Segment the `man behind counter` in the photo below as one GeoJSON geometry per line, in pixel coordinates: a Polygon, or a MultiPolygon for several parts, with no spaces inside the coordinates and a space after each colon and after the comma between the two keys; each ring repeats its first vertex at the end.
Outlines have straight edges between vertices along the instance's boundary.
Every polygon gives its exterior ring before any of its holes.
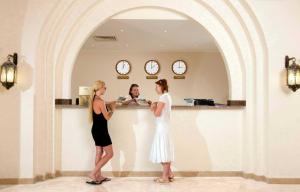
{"type": "Polygon", "coordinates": [[[139,105],[140,102],[147,103],[149,105],[151,105],[152,102],[150,100],[142,99],[140,96],[139,89],[139,85],[137,84],[131,84],[129,91],[129,95],[127,96],[126,97],[125,101],[122,102],[123,105],[139,105]]]}

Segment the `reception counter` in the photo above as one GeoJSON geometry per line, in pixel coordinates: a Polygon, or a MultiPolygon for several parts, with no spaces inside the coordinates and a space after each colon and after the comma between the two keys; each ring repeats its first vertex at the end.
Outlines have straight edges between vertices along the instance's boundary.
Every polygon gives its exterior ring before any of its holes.
{"type": "MultiPolygon", "coordinates": [[[[234,106],[230,106],[223,104],[217,104],[219,105],[211,106],[199,105],[195,106],[183,105],[174,105],[173,104],[172,109],[187,109],[191,110],[196,109],[196,110],[201,109],[240,109],[245,107],[243,106],[238,106],[240,105],[234,106]]],[[[117,106],[117,109],[150,109],[150,107],[145,105],[125,105],[121,106],[117,106]]],[[[56,105],[56,109],[69,108],[87,108],[87,106],[75,105],[56,105]]]]}
{"type": "MultiPolygon", "coordinates": [[[[171,119],[172,133],[173,140],[175,147],[175,161],[173,164],[174,171],[185,172],[209,171],[216,172],[231,172],[240,171],[242,166],[241,157],[242,128],[244,121],[244,107],[240,106],[234,106],[218,105],[216,106],[173,106],[171,119]]],[[[110,134],[112,139],[114,151],[114,156],[111,162],[104,167],[102,171],[127,172],[154,172],[160,170],[160,165],[156,165],[149,162],[149,153],[155,128],[154,121],[155,119],[148,106],[122,106],[117,108],[108,124],[110,134]]],[[[95,149],[93,140],[91,134],[91,123],[88,122],[88,112],[87,107],[75,105],[56,105],[56,122],[58,137],[61,142],[60,171],[68,173],[85,172],[91,170],[94,165],[94,157],[95,149]]]]}

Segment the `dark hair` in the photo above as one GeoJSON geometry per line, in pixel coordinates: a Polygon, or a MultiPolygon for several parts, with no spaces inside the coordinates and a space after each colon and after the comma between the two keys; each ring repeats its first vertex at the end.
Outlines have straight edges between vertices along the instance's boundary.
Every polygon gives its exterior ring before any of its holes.
{"type": "Polygon", "coordinates": [[[155,83],[161,87],[162,91],[163,94],[165,91],[168,92],[168,87],[167,80],[165,79],[161,79],[155,82],[155,83]]]}
{"type": "Polygon", "coordinates": [[[131,92],[134,87],[139,87],[139,85],[137,84],[131,84],[129,91],[129,94],[133,100],[133,97],[131,92]]]}

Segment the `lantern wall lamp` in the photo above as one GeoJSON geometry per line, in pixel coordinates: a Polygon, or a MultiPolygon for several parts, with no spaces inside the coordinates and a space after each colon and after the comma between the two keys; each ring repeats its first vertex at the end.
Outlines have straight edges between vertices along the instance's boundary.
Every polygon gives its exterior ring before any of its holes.
{"type": "Polygon", "coordinates": [[[1,66],[0,75],[0,79],[1,83],[6,89],[10,89],[16,83],[17,69],[18,57],[17,53],[12,54],[14,55],[8,55],[6,63],[5,61],[1,66]]]}
{"type": "Polygon", "coordinates": [[[291,57],[286,56],[285,59],[285,67],[287,71],[287,86],[294,92],[298,89],[300,88],[300,67],[297,63],[296,65],[296,58],[294,57],[289,58],[291,57]],[[292,64],[289,63],[293,62],[292,63],[292,64]]]}

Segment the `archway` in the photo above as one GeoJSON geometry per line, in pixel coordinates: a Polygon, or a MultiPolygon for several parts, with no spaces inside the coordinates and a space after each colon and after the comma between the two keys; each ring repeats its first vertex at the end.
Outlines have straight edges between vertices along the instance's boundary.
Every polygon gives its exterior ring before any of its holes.
{"type": "MultiPolygon", "coordinates": [[[[132,1],[122,2],[112,1],[108,1],[70,2],[72,3],[62,2],[58,3],[41,32],[36,60],[38,73],[36,75],[36,95],[40,96],[36,98],[35,109],[35,143],[40,143],[38,138],[43,136],[47,138],[47,141],[37,148],[35,156],[37,164],[35,170],[36,174],[47,172],[53,172],[60,167],[54,164],[55,154],[54,139],[55,141],[54,102],[54,98],[66,98],[70,97],[70,85],[72,68],[77,55],[82,45],[95,28],[114,15],[128,10],[146,7],[152,7],[174,11],[180,14],[186,15],[205,27],[208,31],[215,39],[223,55],[227,68],[229,80],[230,92],[230,100],[242,100],[246,99],[248,104],[245,116],[245,127],[252,127],[252,124],[246,123],[251,121],[255,118],[254,111],[260,111],[260,103],[264,110],[265,100],[255,100],[256,93],[266,93],[255,90],[257,89],[264,90],[264,84],[256,87],[258,81],[264,78],[262,72],[265,70],[262,65],[265,61],[265,57],[262,53],[266,52],[262,34],[256,20],[247,4],[242,1],[238,2],[220,1],[216,2],[191,0],[187,1],[177,1],[171,0],[163,1],[132,1]],[[44,150],[50,152],[44,158],[40,157],[39,153],[43,153],[44,150]],[[260,73],[255,74],[256,70],[260,73]],[[50,38],[49,33],[53,35],[50,38]]],[[[249,138],[251,146],[253,135],[251,130],[249,138]]],[[[252,172],[252,164],[248,172],[252,172]]],[[[247,167],[242,170],[248,171],[247,167]]],[[[263,143],[263,133],[262,138],[263,143]]]]}

